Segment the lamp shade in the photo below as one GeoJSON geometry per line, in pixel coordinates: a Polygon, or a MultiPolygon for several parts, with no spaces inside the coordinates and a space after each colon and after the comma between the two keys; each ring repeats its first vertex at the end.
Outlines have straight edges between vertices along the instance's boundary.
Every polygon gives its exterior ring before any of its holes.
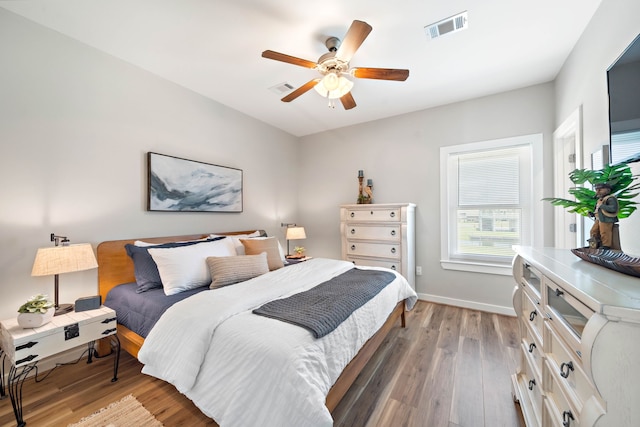
{"type": "Polygon", "coordinates": [[[97,268],[98,265],[91,245],[87,243],[64,246],[47,247],[38,249],[33,266],[31,276],[43,276],[80,271],[97,268]]]}
{"type": "Polygon", "coordinates": [[[286,237],[285,235],[286,240],[295,240],[306,239],[306,235],[305,232],[304,227],[289,227],[286,231],[286,237]]]}
{"type": "Polygon", "coordinates": [[[321,81],[314,86],[314,89],[322,96],[331,99],[335,99],[340,98],[349,92],[353,86],[353,82],[343,76],[339,76],[334,73],[328,73],[321,81]]]}

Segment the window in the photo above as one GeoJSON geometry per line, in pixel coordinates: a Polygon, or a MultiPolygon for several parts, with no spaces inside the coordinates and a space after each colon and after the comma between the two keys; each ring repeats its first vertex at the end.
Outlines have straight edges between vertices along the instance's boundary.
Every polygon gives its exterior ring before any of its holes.
{"type": "Polygon", "coordinates": [[[441,168],[442,172],[441,203],[442,238],[441,259],[442,268],[511,275],[511,262],[514,255],[512,245],[531,245],[533,181],[532,152],[535,143],[542,143],[542,135],[525,136],[446,147],[441,148],[441,168]]]}

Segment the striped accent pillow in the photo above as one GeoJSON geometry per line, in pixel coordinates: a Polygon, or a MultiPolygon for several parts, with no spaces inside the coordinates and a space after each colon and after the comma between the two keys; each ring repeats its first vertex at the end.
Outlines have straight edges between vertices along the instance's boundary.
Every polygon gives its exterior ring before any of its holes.
{"type": "Polygon", "coordinates": [[[209,287],[213,289],[245,281],[263,274],[269,272],[266,252],[256,255],[242,255],[226,257],[209,257],[205,259],[208,266],[213,280],[209,287]]]}

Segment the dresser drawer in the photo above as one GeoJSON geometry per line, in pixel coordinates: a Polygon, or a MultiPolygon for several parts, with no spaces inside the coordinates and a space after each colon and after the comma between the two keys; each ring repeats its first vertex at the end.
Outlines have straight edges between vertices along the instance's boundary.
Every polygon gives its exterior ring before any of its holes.
{"type": "Polygon", "coordinates": [[[377,240],[397,242],[401,242],[401,226],[399,225],[381,226],[348,224],[345,228],[345,237],[349,240],[353,239],[368,240],[377,240]]]}
{"type": "Polygon", "coordinates": [[[542,344],[535,336],[532,332],[532,327],[529,325],[525,325],[523,337],[521,345],[524,356],[529,358],[531,363],[535,370],[538,377],[541,378],[544,357],[543,356],[543,351],[542,344]]]}
{"type": "Polygon", "coordinates": [[[546,351],[549,369],[553,369],[557,373],[560,378],[558,381],[565,390],[567,396],[578,410],[582,408],[584,403],[595,393],[594,387],[583,370],[581,360],[575,354],[575,352],[569,350],[564,342],[554,330],[554,324],[548,321],[545,325],[544,341],[546,345],[546,351]]]}
{"type": "Polygon", "coordinates": [[[346,245],[347,256],[353,255],[377,257],[396,259],[400,259],[401,253],[401,244],[372,243],[348,241],[346,245]]]}
{"type": "Polygon", "coordinates": [[[374,259],[362,258],[347,256],[345,260],[352,262],[357,266],[364,266],[379,267],[388,268],[395,271],[402,273],[401,268],[401,264],[400,262],[385,260],[374,259]]]}
{"type": "Polygon", "coordinates": [[[578,410],[570,404],[562,384],[559,382],[559,378],[546,360],[543,375],[543,380],[545,385],[547,401],[545,405],[545,418],[553,425],[571,427],[580,427],[580,419],[578,410]]]}
{"type": "Polygon", "coordinates": [[[539,305],[534,302],[526,292],[522,292],[523,303],[522,314],[521,313],[523,323],[530,329],[539,343],[543,343],[542,338],[543,324],[544,320],[539,305]]]}
{"type": "Polygon", "coordinates": [[[401,222],[401,208],[377,208],[373,207],[368,209],[348,209],[346,213],[348,222],[370,221],[387,222],[401,222]]]}

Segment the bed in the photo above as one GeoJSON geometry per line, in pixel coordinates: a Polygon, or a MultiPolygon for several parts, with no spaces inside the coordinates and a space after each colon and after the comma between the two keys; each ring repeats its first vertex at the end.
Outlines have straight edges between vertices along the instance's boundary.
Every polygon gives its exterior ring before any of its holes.
{"type": "MultiPolygon", "coordinates": [[[[344,368],[340,367],[340,371],[336,378],[329,378],[330,384],[328,391],[321,391],[325,397],[324,402],[324,409],[329,413],[333,411],[363,368],[389,332],[399,320],[405,327],[405,312],[407,307],[411,308],[416,298],[415,293],[411,289],[405,298],[393,304],[389,311],[389,315],[375,326],[377,331],[363,339],[363,343],[358,345],[355,356],[350,356],[344,368]]],[[[188,235],[109,241],[104,242],[99,245],[97,251],[99,265],[98,270],[99,292],[105,302],[109,292],[120,285],[128,283],[135,283],[134,266],[132,261],[125,250],[125,246],[139,240],[152,244],[188,241],[208,238],[211,234],[200,234],[196,235],[188,235]]],[[[160,339],[154,337],[162,334],[159,327],[152,330],[152,336],[155,340],[150,339],[144,349],[142,356],[147,357],[145,367],[147,373],[166,380],[174,384],[177,389],[189,397],[206,414],[212,417],[222,425],[234,425],[233,418],[216,412],[207,406],[208,402],[212,398],[205,393],[197,391],[190,394],[189,390],[198,388],[209,387],[209,381],[203,386],[193,385],[194,381],[204,382],[195,375],[184,384],[170,379],[171,374],[161,372],[162,368],[154,365],[154,346],[159,358],[165,357],[175,357],[180,354],[171,354],[171,350],[164,351],[164,349],[179,348],[190,343],[179,343],[180,335],[175,333],[171,336],[177,341],[175,345],[170,341],[166,341],[166,336],[160,339]]],[[[261,292],[254,289],[265,289],[268,287],[258,285],[270,276],[281,277],[280,281],[288,280],[288,276],[297,277],[316,276],[321,277],[327,267],[334,268],[338,271],[343,271],[348,263],[341,261],[334,261],[318,259],[277,270],[237,285],[221,288],[216,295],[226,295],[226,298],[233,298],[231,292],[243,292],[240,288],[254,286],[253,290],[247,290],[248,294],[255,295],[261,292]],[[313,273],[307,274],[304,269],[310,269],[313,273]]],[[[122,348],[135,357],[139,358],[141,349],[145,342],[145,338],[120,323],[119,318],[118,333],[122,348]]],[[[168,309],[169,313],[162,316],[158,322],[160,325],[172,313],[178,310],[178,306],[185,310],[198,311],[185,307],[189,304],[195,304],[196,309],[200,303],[207,307],[213,303],[204,299],[214,294],[210,292],[202,292],[177,304],[168,309]]],[[[286,333],[278,333],[273,339],[277,340],[279,336],[292,336],[298,334],[301,328],[271,319],[265,319],[266,322],[271,321],[269,328],[273,329],[276,324],[286,333]]],[[[185,315],[179,315],[172,320],[167,320],[162,328],[180,327],[178,324],[185,315]]],[[[229,236],[246,235],[257,232],[255,230],[218,233],[214,234],[229,236]]],[[[254,323],[259,316],[250,316],[243,313],[240,315],[232,315],[232,319],[247,319],[254,323]]],[[[326,415],[320,414],[320,420],[316,425],[325,425],[326,415]]],[[[336,333],[332,333],[321,339],[331,341],[333,335],[339,335],[336,328],[336,333]]],[[[249,324],[245,331],[255,332],[253,323],[249,324]]],[[[185,365],[202,363],[201,360],[188,361],[185,365]]],[[[199,355],[201,351],[186,351],[190,355],[199,355]]],[[[223,331],[231,322],[225,322],[225,328],[217,328],[223,331]]],[[[204,373],[207,369],[204,363],[201,368],[204,373]]],[[[399,276],[393,283],[404,279],[399,276]]],[[[202,332],[207,339],[208,332],[202,332]]],[[[234,397],[233,402],[240,401],[234,397]]],[[[208,394],[216,390],[208,390],[208,394]]],[[[216,396],[221,394],[218,389],[216,396]]],[[[236,331],[231,335],[238,335],[236,331]]],[[[222,310],[216,309],[216,313],[222,310]]],[[[295,392],[292,397],[297,396],[295,392]]]]}

